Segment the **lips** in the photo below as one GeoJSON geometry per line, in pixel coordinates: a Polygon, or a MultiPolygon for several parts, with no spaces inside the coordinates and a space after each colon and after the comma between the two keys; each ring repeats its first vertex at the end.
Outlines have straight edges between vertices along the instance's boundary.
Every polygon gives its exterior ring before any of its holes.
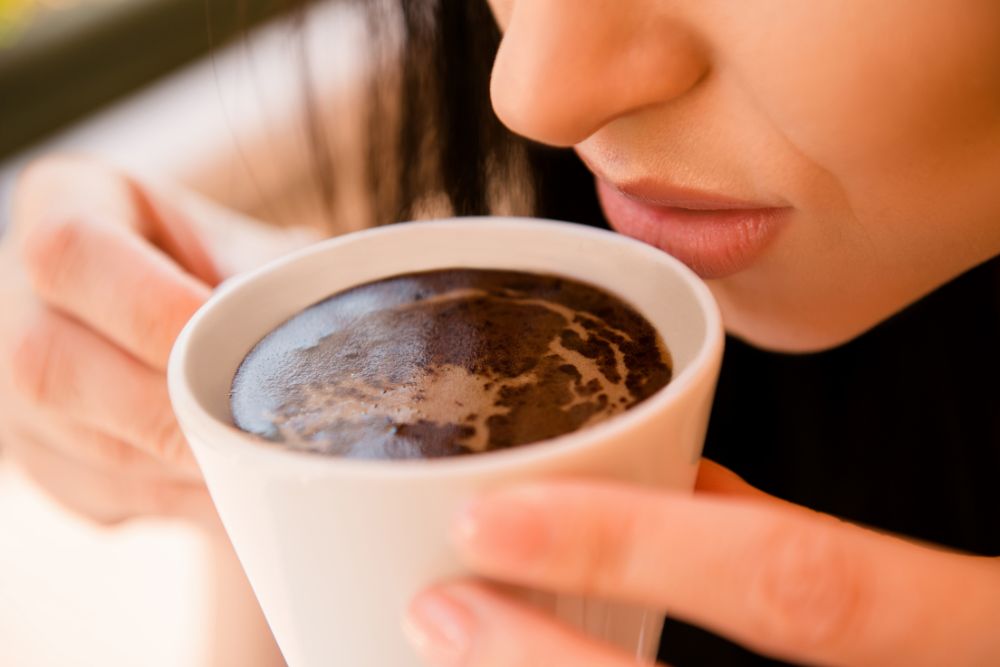
{"type": "Polygon", "coordinates": [[[722,278],[739,272],[751,266],[763,253],[780,232],[791,211],[789,206],[740,200],[694,190],[667,187],[652,183],[636,183],[625,186],[614,186],[597,176],[597,192],[606,216],[615,230],[659,248],[677,258],[705,279],[722,278]]]}

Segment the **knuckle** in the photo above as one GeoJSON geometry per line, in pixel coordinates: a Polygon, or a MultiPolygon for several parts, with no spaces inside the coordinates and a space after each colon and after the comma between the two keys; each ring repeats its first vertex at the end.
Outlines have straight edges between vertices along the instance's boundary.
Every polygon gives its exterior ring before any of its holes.
{"type": "Polygon", "coordinates": [[[131,516],[121,503],[121,496],[113,490],[104,488],[98,490],[85,497],[63,493],[48,486],[44,478],[36,480],[45,485],[51,498],[68,512],[98,526],[105,527],[115,527],[127,521],[131,516]]]}
{"type": "Polygon", "coordinates": [[[142,460],[140,452],[130,445],[119,440],[100,435],[97,445],[100,453],[100,457],[108,468],[113,472],[122,473],[129,473],[140,465],[142,460]]]}
{"type": "Polygon", "coordinates": [[[153,516],[175,516],[181,513],[183,491],[173,485],[165,483],[155,483],[148,486],[145,507],[146,513],[153,516]]]}
{"type": "Polygon", "coordinates": [[[10,351],[10,373],[15,389],[30,402],[36,404],[44,404],[52,398],[53,387],[58,380],[55,376],[58,369],[57,358],[59,353],[56,327],[50,315],[42,314],[26,324],[15,335],[10,351]]]}
{"type": "Polygon", "coordinates": [[[586,595],[598,595],[618,592],[624,587],[628,586],[633,539],[635,519],[630,517],[624,520],[616,522],[603,521],[596,525],[590,537],[585,540],[587,547],[579,550],[581,560],[578,581],[581,592],[586,595]]]}
{"type": "Polygon", "coordinates": [[[123,513],[111,510],[100,510],[96,509],[90,510],[83,510],[77,509],[76,511],[82,514],[83,517],[92,523],[104,528],[115,528],[127,522],[130,517],[123,513]]]}
{"type": "Polygon", "coordinates": [[[128,475],[112,474],[103,474],[99,484],[95,483],[91,489],[88,504],[90,517],[103,525],[112,526],[119,525],[144,514],[147,503],[145,501],[155,484],[150,484],[139,478],[128,475]]]}
{"type": "Polygon", "coordinates": [[[131,288],[134,299],[139,300],[139,295],[150,295],[140,305],[122,313],[130,337],[142,346],[145,357],[158,365],[165,364],[173,345],[183,326],[203,303],[205,298],[183,285],[173,284],[165,284],[161,276],[153,273],[140,278],[131,288]],[[150,299],[155,299],[155,307],[151,307],[150,299]]]}
{"type": "Polygon", "coordinates": [[[35,290],[43,296],[50,296],[58,293],[61,287],[72,273],[85,244],[87,233],[87,224],[75,218],[60,218],[60,219],[33,226],[25,234],[21,246],[21,254],[28,278],[35,290]]]}
{"type": "Polygon", "coordinates": [[[160,342],[162,335],[152,323],[149,318],[135,312],[122,313],[125,326],[122,337],[126,342],[125,346],[141,361],[154,367],[159,367],[169,355],[169,348],[160,342]]]}
{"type": "Polygon", "coordinates": [[[123,489],[121,484],[113,483],[107,485],[96,493],[94,497],[85,506],[75,508],[93,522],[104,527],[113,527],[118,526],[135,517],[134,503],[129,493],[123,489]]]}
{"type": "Polygon", "coordinates": [[[187,454],[187,443],[181,433],[171,412],[165,409],[164,413],[150,429],[150,445],[152,449],[152,454],[162,461],[172,464],[181,464],[185,461],[187,454]]]}
{"type": "Polygon", "coordinates": [[[806,652],[830,648],[843,642],[862,613],[865,587],[859,560],[852,558],[835,534],[805,526],[782,526],[774,529],[764,538],[746,561],[750,568],[751,593],[750,606],[753,616],[762,624],[760,637],[783,648],[806,652]]]}
{"type": "Polygon", "coordinates": [[[94,524],[108,527],[118,525],[127,519],[129,515],[124,509],[123,497],[117,485],[104,480],[96,484],[87,476],[71,476],[66,473],[75,472],[71,462],[61,459],[54,460],[44,454],[45,446],[36,433],[16,427],[5,431],[4,436],[11,438],[4,443],[10,446],[10,452],[18,465],[52,500],[68,512],[94,524]]]}
{"type": "Polygon", "coordinates": [[[82,157],[65,154],[51,153],[31,160],[22,170],[18,178],[17,186],[19,191],[31,191],[36,188],[46,189],[54,182],[59,182],[68,176],[76,174],[80,169],[93,169],[96,163],[82,157]]]}
{"type": "Polygon", "coordinates": [[[157,308],[151,308],[147,306],[134,308],[126,314],[128,328],[135,340],[141,343],[150,355],[161,361],[167,358],[177,332],[172,332],[169,325],[169,315],[175,309],[173,295],[152,282],[147,285],[137,285],[137,293],[156,294],[157,308]]]}
{"type": "Polygon", "coordinates": [[[81,169],[88,169],[94,167],[82,159],[65,155],[49,154],[35,159],[27,163],[17,176],[14,192],[15,211],[22,207],[17,205],[28,199],[49,197],[54,189],[59,189],[74,175],[78,174],[81,169]]]}

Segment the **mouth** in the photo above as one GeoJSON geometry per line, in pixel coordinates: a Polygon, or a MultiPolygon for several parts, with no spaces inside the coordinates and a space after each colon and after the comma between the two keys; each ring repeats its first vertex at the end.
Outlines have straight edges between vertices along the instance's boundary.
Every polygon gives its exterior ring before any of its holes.
{"type": "Polygon", "coordinates": [[[705,279],[721,278],[735,274],[749,267],[760,257],[782,229],[793,208],[779,203],[747,201],[692,189],[671,187],[648,181],[617,185],[596,176],[598,198],[611,225],[616,231],[655,246],[680,260],[705,279]]]}

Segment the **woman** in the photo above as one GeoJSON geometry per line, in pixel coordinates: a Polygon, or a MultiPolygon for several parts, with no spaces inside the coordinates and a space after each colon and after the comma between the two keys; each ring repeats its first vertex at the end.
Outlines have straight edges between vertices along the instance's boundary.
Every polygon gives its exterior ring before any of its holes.
{"type": "MultiPolygon", "coordinates": [[[[1000,665],[1000,434],[997,336],[1000,326],[1000,187],[1000,4],[972,0],[817,1],[808,3],[557,0],[493,0],[481,3],[401,3],[409,38],[399,81],[403,105],[376,116],[403,118],[398,135],[377,134],[371,150],[400,167],[400,180],[378,182],[377,221],[406,218],[442,191],[455,214],[476,213],[530,199],[537,214],[611,227],[673,253],[710,281],[731,335],[705,455],[733,469],[705,463],[694,499],[594,483],[542,485],[483,498],[455,519],[455,547],[473,570],[506,581],[634,601],[670,610],[660,657],[672,664],[768,664],[761,654],[802,664],[1000,665]],[[487,94],[499,119],[521,142],[490,120],[487,94]]],[[[5,311],[18,314],[1,338],[14,373],[3,389],[5,440],[13,455],[67,503],[106,521],[143,513],[197,513],[204,492],[166,404],[162,370],[170,342],[216,281],[220,225],[173,196],[88,165],[50,160],[24,176],[3,266],[28,276],[22,285],[6,279],[5,311]],[[39,313],[26,328],[19,314],[39,313]]],[[[419,595],[405,627],[431,665],[628,665],[630,658],[565,630],[474,583],[453,581],[419,595]]]]}

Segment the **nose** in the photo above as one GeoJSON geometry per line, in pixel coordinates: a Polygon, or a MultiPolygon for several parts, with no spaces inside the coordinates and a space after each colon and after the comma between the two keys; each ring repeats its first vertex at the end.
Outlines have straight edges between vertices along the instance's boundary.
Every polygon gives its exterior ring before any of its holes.
{"type": "Polygon", "coordinates": [[[612,120],[650,106],[667,103],[691,90],[708,70],[707,52],[676,10],[677,3],[665,3],[661,0],[516,0],[511,3],[502,40],[492,73],[491,94],[494,111],[510,130],[541,143],[564,147],[579,143],[612,120]]]}

